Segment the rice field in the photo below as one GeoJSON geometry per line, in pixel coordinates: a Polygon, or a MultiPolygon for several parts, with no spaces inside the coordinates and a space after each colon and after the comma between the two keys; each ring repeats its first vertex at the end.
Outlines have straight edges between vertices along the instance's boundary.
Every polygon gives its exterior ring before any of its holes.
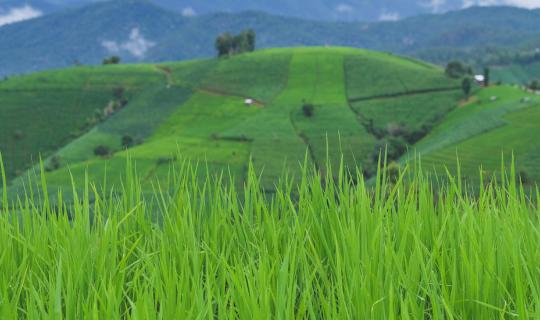
{"type": "Polygon", "coordinates": [[[338,176],[320,175],[306,160],[296,181],[285,173],[271,195],[261,189],[259,174],[251,164],[243,186],[239,189],[227,174],[207,175],[205,166],[180,161],[169,169],[168,179],[154,182],[152,194],[144,193],[137,165],[127,160],[120,188],[110,192],[105,179],[96,182],[86,174],[72,180],[73,187],[51,195],[45,175],[37,176],[39,188],[30,189],[16,201],[10,202],[4,173],[0,222],[0,314],[2,319],[528,319],[540,317],[540,227],[538,207],[519,184],[514,170],[501,171],[501,179],[486,180],[478,193],[472,194],[458,175],[437,182],[421,172],[420,165],[411,165],[398,172],[380,169],[373,185],[366,183],[360,171],[352,172],[337,168],[338,176]]]}

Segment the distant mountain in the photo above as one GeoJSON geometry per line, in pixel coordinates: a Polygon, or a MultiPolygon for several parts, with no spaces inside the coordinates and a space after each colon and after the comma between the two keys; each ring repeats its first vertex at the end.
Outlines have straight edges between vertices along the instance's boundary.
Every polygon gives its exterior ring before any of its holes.
{"type": "Polygon", "coordinates": [[[322,22],[273,15],[251,11],[239,13],[220,13],[190,17],[156,6],[148,1],[134,0],[122,0],[94,4],[84,7],[61,11],[30,20],[0,27],[0,75],[6,75],[67,66],[75,64],[97,64],[106,56],[118,55],[127,62],[178,60],[214,56],[214,38],[223,31],[237,32],[246,28],[256,29],[259,48],[320,45],[337,45],[368,48],[419,57],[434,62],[443,62],[456,57],[482,56],[494,52],[493,48],[522,47],[540,40],[540,11],[505,7],[471,8],[439,15],[425,15],[394,22],[322,22]]]}
{"type": "MultiPolygon", "coordinates": [[[[160,6],[180,12],[185,16],[191,16],[212,13],[223,12],[236,13],[246,11],[261,11],[274,14],[319,20],[358,21],[371,21],[396,20],[421,14],[446,12],[452,10],[456,10],[475,5],[521,5],[529,8],[534,7],[533,1],[499,0],[399,0],[185,0],[181,1],[175,0],[148,0],[160,6]]],[[[101,0],[45,0],[56,5],[78,5],[82,3],[93,3],[101,0]]],[[[540,3],[535,5],[540,8],[540,3]]]]}

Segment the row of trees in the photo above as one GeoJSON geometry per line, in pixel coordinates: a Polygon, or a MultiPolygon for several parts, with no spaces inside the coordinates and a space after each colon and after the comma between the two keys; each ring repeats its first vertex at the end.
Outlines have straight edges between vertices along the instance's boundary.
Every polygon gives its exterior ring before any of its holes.
{"type": "Polygon", "coordinates": [[[215,47],[218,53],[218,57],[230,56],[246,52],[251,52],[255,50],[256,44],[256,35],[253,29],[243,30],[239,35],[233,35],[227,32],[222,34],[218,36],[215,42],[215,47]]]}

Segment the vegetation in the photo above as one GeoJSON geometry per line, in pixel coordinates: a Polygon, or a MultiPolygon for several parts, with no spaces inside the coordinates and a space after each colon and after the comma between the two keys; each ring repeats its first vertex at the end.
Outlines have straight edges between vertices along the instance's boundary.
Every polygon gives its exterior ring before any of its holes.
{"type": "Polygon", "coordinates": [[[102,63],[103,65],[118,64],[122,61],[121,60],[120,57],[116,56],[111,56],[111,57],[104,59],[102,63]]]}
{"type": "Polygon", "coordinates": [[[314,114],[314,109],[315,109],[313,105],[308,103],[305,103],[302,107],[302,111],[305,116],[308,117],[308,118],[313,116],[314,114]]]}
{"type": "Polygon", "coordinates": [[[483,72],[484,78],[484,84],[487,88],[491,83],[490,68],[486,67],[484,69],[484,74],[483,72]]]}
{"type": "Polygon", "coordinates": [[[271,198],[262,191],[258,173],[251,168],[242,191],[227,183],[229,177],[209,175],[200,180],[197,168],[179,162],[169,176],[168,183],[157,184],[153,192],[144,195],[140,172],[128,163],[120,190],[112,195],[91,179],[74,180],[73,190],[85,190],[72,195],[74,203],[62,200],[67,191],[56,200],[49,200],[47,182],[43,178],[34,193],[7,207],[5,185],[0,217],[1,311],[6,318],[90,318],[111,319],[134,318],[278,318],[287,319],[310,318],[333,319],[353,318],[418,319],[445,318],[480,319],[537,317],[540,300],[534,293],[540,288],[538,207],[527,200],[527,193],[515,183],[519,178],[511,172],[500,183],[490,182],[474,197],[457,176],[448,176],[435,193],[431,179],[412,168],[397,169],[395,165],[378,173],[374,189],[367,186],[361,172],[340,170],[337,178],[322,176],[306,165],[299,180],[281,180],[271,198]]]}
{"type": "Polygon", "coordinates": [[[455,173],[456,149],[462,162],[463,178],[478,186],[478,167],[482,166],[486,176],[500,169],[500,152],[516,154],[518,171],[523,172],[529,186],[540,180],[540,168],[537,164],[539,145],[534,139],[535,125],[540,116],[537,112],[538,98],[522,89],[508,86],[472,87],[469,100],[464,103],[460,81],[448,78],[442,69],[431,65],[382,53],[344,48],[299,48],[265,50],[230,58],[155,65],[123,65],[93,68],[83,67],[12,78],[0,84],[0,99],[11,98],[9,116],[0,118],[0,131],[5,130],[2,143],[11,194],[23,194],[27,188],[26,174],[35,171],[29,166],[41,156],[47,165],[53,156],[61,158],[61,166],[45,174],[51,190],[70,188],[70,175],[81,180],[87,170],[89,177],[99,181],[106,176],[113,188],[119,183],[127,156],[135,160],[146,192],[152,192],[152,180],[166,181],[170,159],[178,152],[194,161],[206,162],[210,173],[229,171],[235,178],[236,187],[244,184],[250,157],[257,172],[262,172],[261,182],[266,192],[273,192],[276,182],[285,168],[293,177],[300,174],[296,165],[308,154],[308,161],[325,173],[332,170],[335,177],[337,168],[325,168],[326,159],[339,163],[342,159],[344,168],[361,168],[365,177],[373,179],[376,169],[376,159],[381,152],[387,151],[391,160],[404,165],[418,151],[427,167],[443,174],[446,168],[455,173]],[[122,92],[128,104],[92,127],[85,126],[86,115],[107,107],[110,101],[116,101],[122,92]],[[46,125],[64,119],[57,116],[65,99],[65,111],[71,115],[52,136],[46,125]],[[306,118],[302,106],[308,102],[316,107],[314,116],[306,118]],[[103,146],[114,152],[104,158],[94,153],[96,146],[103,146]],[[21,130],[25,136],[18,141],[12,136],[16,130],[21,130]],[[249,108],[244,105],[246,97],[258,102],[249,108]],[[71,107],[76,96],[81,103],[80,107],[71,107]],[[20,112],[28,112],[31,117],[19,117],[20,112]]]}
{"type": "Polygon", "coordinates": [[[411,155],[404,157],[401,161],[413,158],[419,153],[426,168],[431,168],[440,175],[444,175],[447,169],[453,174],[457,174],[455,159],[459,155],[461,176],[472,184],[479,184],[478,173],[480,165],[484,175],[488,176],[500,170],[502,154],[507,155],[504,160],[508,166],[511,153],[516,157],[516,170],[526,172],[528,184],[533,185],[540,180],[540,172],[538,164],[540,145],[535,136],[540,133],[536,124],[540,116],[540,100],[537,96],[519,88],[504,85],[487,87],[475,93],[468,102],[448,113],[440,123],[423,139],[416,144],[411,150],[411,155]]]}
{"type": "Polygon", "coordinates": [[[462,80],[462,89],[464,93],[466,99],[468,99],[470,95],[472,87],[472,83],[471,79],[467,77],[462,80]]]}
{"type": "MultiPolygon", "coordinates": [[[[137,96],[142,91],[157,84],[163,84],[163,74],[151,66],[141,66],[113,65],[105,67],[89,67],[85,66],[61,70],[43,72],[26,76],[14,77],[0,83],[0,150],[4,155],[7,177],[11,180],[18,174],[23,173],[41,158],[45,159],[53,155],[60,149],[83,136],[101,122],[110,106],[121,106],[121,100],[128,100],[137,96]],[[123,88],[122,99],[118,100],[115,96],[120,93],[119,87],[123,88]]],[[[93,148],[103,142],[92,143],[86,148],[89,154],[93,154],[93,148]]],[[[62,157],[66,162],[71,163],[73,158],[62,157]]],[[[120,150],[120,145],[114,147],[120,150]]]]}
{"type": "Polygon", "coordinates": [[[94,149],[94,154],[97,156],[103,157],[107,156],[111,154],[111,150],[110,149],[108,146],[100,145],[94,149]]]}
{"type": "MultiPolygon", "coordinates": [[[[145,52],[144,60],[149,62],[210,57],[215,55],[214,41],[217,35],[228,30],[235,31],[251,28],[257,32],[259,48],[326,45],[359,47],[405,55],[444,65],[453,60],[459,60],[471,66],[497,66],[502,65],[489,63],[496,56],[509,56],[511,62],[517,53],[530,52],[539,47],[537,41],[540,28],[540,14],[536,11],[491,7],[473,8],[440,15],[426,15],[420,18],[403,19],[395,22],[370,22],[346,22],[304,20],[255,12],[227,13],[206,15],[202,14],[187,19],[177,12],[164,10],[146,1],[98,1],[89,6],[45,16],[39,20],[30,20],[0,29],[0,77],[49,69],[72,66],[75,60],[83,64],[99,64],[110,52],[100,45],[100,41],[116,41],[121,44],[128,39],[132,27],[137,26],[145,38],[157,44],[145,52]],[[98,25],[95,21],[108,21],[98,25]]],[[[516,62],[516,67],[525,72],[508,71],[509,77],[522,77],[527,73],[537,78],[538,74],[516,62]]],[[[312,4],[303,7],[298,2],[282,1],[282,5],[300,6],[292,12],[303,14],[312,4]]],[[[140,57],[132,56],[125,49],[122,53],[123,62],[139,62],[140,57]]],[[[230,1],[212,5],[235,7],[230,1]]],[[[494,71],[492,82],[500,80],[494,71]]],[[[182,9],[189,6],[181,2],[182,9]]],[[[519,82],[526,84],[531,78],[519,82]]],[[[333,9],[328,14],[337,14],[333,9]]],[[[357,10],[361,14],[366,10],[357,10]]]]}
{"type": "Polygon", "coordinates": [[[534,80],[530,82],[528,86],[529,88],[530,89],[536,91],[540,90],[540,81],[538,80],[534,80]]]}
{"type": "Polygon", "coordinates": [[[239,35],[234,36],[227,32],[222,34],[218,36],[215,42],[215,47],[218,53],[218,57],[230,56],[247,52],[253,52],[256,47],[256,33],[251,29],[242,31],[239,35]]]}
{"type": "Polygon", "coordinates": [[[453,61],[449,63],[448,64],[445,70],[446,75],[452,78],[457,79],[462,78],[468,75],[472,75],[472,70],[459,61],[453,61]]]}

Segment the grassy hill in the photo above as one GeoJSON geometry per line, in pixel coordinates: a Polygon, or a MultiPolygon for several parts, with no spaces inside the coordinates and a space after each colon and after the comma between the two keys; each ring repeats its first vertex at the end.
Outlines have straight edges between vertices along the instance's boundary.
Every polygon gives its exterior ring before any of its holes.
{"type": "Polygon", "coordinates": [[[521,88],[509,86],[497,86],[482,90],[468,102],[461,105],[448,114],[440,124],[415,146],[415,151],[422,155],[422,161],[425,168],[430,168],[441,174],[445,174],[445,165],[452,173],[457,173],[457,164],[456,157],[459,157],[461,173],[465,179],[477,184],[481,169],[486,180],[490,178],[492,174],[501,168],[502,160],[504,155],[506,166],[510,167],[513,155],[516,162],[516,171],[526,184],[531,184],[540,180],[540,168],[538,164],[540,145],[537,138],[538,130],[537,124],[540,119],[540,96],[525,92],[521,88]]]}
{"type": "Polygon", "coordinates": [[[138,173],[149,188],[156,179],[165,182],[169,177],[170,164],[187,159],[206,165],[209,173],[230,172],[238,184],[243,184],[250,158],[256,171],[262,174],[262,186],[271,191],[285,168],[291,176],[299,174],[299,164],[306,161],[327,173],[327,159],[336,165],[342,161],[346,169],[360,166],[368,178],[374,173],[379,152],[387,149],[391,161],[405,162],[420,153],[424,167],[442,174],[447,168],[455,173],[456,155],[460,158],[462,176],[477,184],[479,166],[483,167],[486,178],[500,169],[502,154],[510,163],[512,152],[517,159],[516,170],[528,184],[540,180],[539,153],[540,145],[536,140],[536,123],[540,116],[540,97],[516,87],[502,85],[479,90],[468,100],[464,102],[459,80],[448,79],[440,68],[417,61],[377,52],[342,48],[299,48],[266,50],[230,58],[147,65],[126,65],[72,68],[12,78],[0,83],[0,146],[14,193],[25,185],[26,177],[22,174],[42,157],[51,189],[71,185],[71,174],[79,180],[87,171],[91,181],[101,181],[106,175],[110,184],[120,183],[128,157],[136,161],[138,173]],[[243,103],[248,97],[256,101],[252,106],[243,103]]]}
{"type": "Polygon", "coordinates": [[[495,66],[491,68],[492,72],[492,77],[494,81],[500,81],[504,83],[511,84],[527,85],[530,81],[538,79],[540,72],[540,60],[532,63],[526,64],[522,64],[514,63],[506,65],[500,66],[495,66]]]}
{"type": "MultiPolygon", "coordinates": [[[[0,125],[3,129],[1,148],[7,163],[7,174],[12,178],[41,154],[49,171],[46,178],[52,187],[70,185],[70,172],[76,177],[83,177],[86,170],[93,181],[100,181],[106,173],[110,181],[119,181],[128,156],[137,161],[138,173],[147,181],[166,179],[170,164],[178,155],[206,163],[211,173],[229,169],[240,184],[244,179],[250,156],[257,172],[263,172],[262,186],[271,190],[286,165],[291,174],[296,174],[305,158],[325,172],[327,158],[338,165],[342,154],[345,167],[362,166],[368,176],[374,171],[376,156],[387,139],[406,133],[419,139],[456,105],[461,96],[459,82],[445,77],[441,69],[431,65],[383,53],[343,48],[298,48],[265,50],[232,58],[151,65],[128,65],[73,68],[13,78],[0,84],[0,91],[11,94],[13,102],[0,105],[3,114],[0,125]],[[107,115],[102,114],[118,99],[118,90],[127,104],[107,115]],[[108,156],[95,155],[96,147],[111,151],[108,156]],[[102,117],[90,128],[88,118],[95,120],[96,112],[102,117]],[[245,98],[252,98],[257,102],[250,106],[244,104],[245,98]],[[312,111],[307,113],[303,105],[312,105],[312,111]],[[402,133],[389,133],[394,126],[402,133]],[[128,150],[123,150],[126,140],[130,141],[128,150]]],[[[11,184],[16,188],[22,186],[24,179],[14,179],[11,184]]]]}

